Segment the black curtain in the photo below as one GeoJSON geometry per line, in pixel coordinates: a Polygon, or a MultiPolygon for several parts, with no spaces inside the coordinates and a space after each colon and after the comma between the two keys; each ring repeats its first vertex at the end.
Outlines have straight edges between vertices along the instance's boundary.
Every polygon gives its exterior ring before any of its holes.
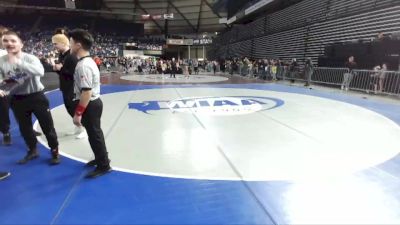
{"type": "Polygon", "coordinates": [[[65,0],[20,0],[19,3],[21,5],[39,6],[44,7],[52,7],[65,8],[65,0]]]}
{"type": "Polygon", "coordinates": [[[76,9],[94,10],[98,10],[102,9],[103,4],[103,0],[75,0],[75,3],[76,9]]]}

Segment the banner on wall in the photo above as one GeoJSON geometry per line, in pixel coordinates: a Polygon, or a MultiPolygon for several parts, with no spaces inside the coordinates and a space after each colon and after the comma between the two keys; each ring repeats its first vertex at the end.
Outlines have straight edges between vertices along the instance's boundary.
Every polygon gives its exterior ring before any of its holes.
{"type": "Polygon", "coordinates": [[[193,39],[167,39],[167,44],[170,45],[193,45],[193,39]]]}

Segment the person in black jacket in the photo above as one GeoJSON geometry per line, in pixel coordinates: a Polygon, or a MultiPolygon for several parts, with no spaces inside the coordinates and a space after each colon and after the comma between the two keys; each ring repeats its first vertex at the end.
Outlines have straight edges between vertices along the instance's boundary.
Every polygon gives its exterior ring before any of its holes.
{"type": "Polygon", "coordinates": [[[178,71],[178,64],[179,66],[178,62],[175,61],[175,58],[172,58],[171,65],[170,79],[171,78],[176,78],[176,74],[178,71]]]}
{"type": "MultiPolygon", "coordinates": [[[[64,104],[69,115],[73,118],[75,109],[73,100],[74,98],[74,75],[76,64],[77,66],[78,58],[70,53],[69,40],[65,29],[57,29],[54,36],[52,38],[52,42],[55,48],[59,53],[58,59],[53,66],[53,70],[57,72],[59,76],[59,83],[61,92],[62,92],[64,104]]],[[[74,131],[69,134],[72,135],[77,135],[76,138],[81,139],[87,137],[86,130],[81,126],[76,126],[74,131]]]]}

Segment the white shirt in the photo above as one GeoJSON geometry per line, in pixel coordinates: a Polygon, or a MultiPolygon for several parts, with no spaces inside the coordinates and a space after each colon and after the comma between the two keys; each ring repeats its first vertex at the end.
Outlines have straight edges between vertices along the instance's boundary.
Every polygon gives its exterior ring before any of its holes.
{"type": "Polygon", "coordinates": [[[92,90],[92,95],[90,101],[92,101],[100,97],[100,73],[96,64],[92,58],[90,57],[84,57],[79,60],[76,67],[74,75],[74,92],[75,96],[74,100],[79,100],[80,98],[81,90],[85,88],[87,88],[92,90]]]}
{"type": "Polygon", "coordinates": [[[40,78],[44,76],[44,69],[42,64],[36,56],[23,52],[21,54],[21,59],[19,63],[15,64],[11,64],[8,59],[8,55],[3,55],[0,59],[0,75],[3,79],[7,79],[11,76],[18,75],[25,75],[27,79],[24,79],[24,82],[15,89],[13,94],[18,95],[25,95],[35,93],[43,90],[44,88],[43,84],[41,83],[40,78]]]}

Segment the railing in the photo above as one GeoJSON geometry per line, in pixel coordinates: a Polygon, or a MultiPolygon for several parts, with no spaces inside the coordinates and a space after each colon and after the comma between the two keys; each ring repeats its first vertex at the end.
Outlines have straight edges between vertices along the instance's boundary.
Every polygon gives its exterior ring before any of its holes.
{"type": "Polygon", "coordinates": [[[349,89],[370,92],[372,92],[376,94],[379,93],[398,95],[400,94],[400,71],[383,71],[361,70],[355,70],[354,75],[351,81],[349,89]]]}
{"type": "Polygon", "coordinates": [[[337,85],[341,85],[343,82],[344,78],[344,74],[349,73],[349,69],[345,68],[330,68],[320,67],[315,69],[313,74],[312,75],[311,81],[314,83],[324,84],[337,85]]]}
{"type": "Polygon", "coordinates": [[[283,80],[300,81],[307,82],[309,75],[311,75],[309,82],[316,84],[335,86],[346,91],[350,90],[361,91],[369,93],[395,95],[400,95],[400,71],[386,71],[364,70],[355,70],[351,71],[347,68],[335,68],[317,67],[311,72],[305,71],[304,67],[299,67],[291,70],[285,67],[283,76],[277,77],[283,80]]]}
{"type": "Polygon", "coordinates": [[[351,71],[347,68],[339,68],[317,67],[312,70],[306,70],[303,66],[299,67],[289,67],[291,66],[278,67],[275,75],[270,70],[254,69],[250,71],[248,67],[238,66],[238,68],[232,71],[232,68],[227,67],[227,73],[239,74],[244,77],[252,78],[265,79],[271,80],[275,79],[294,82],[302,82],[340,88],[345,91],[351,90],[377,94],[397,95],[400,96],[400,71],[386,71],[364,70],[355,70],[351,71]]]}

